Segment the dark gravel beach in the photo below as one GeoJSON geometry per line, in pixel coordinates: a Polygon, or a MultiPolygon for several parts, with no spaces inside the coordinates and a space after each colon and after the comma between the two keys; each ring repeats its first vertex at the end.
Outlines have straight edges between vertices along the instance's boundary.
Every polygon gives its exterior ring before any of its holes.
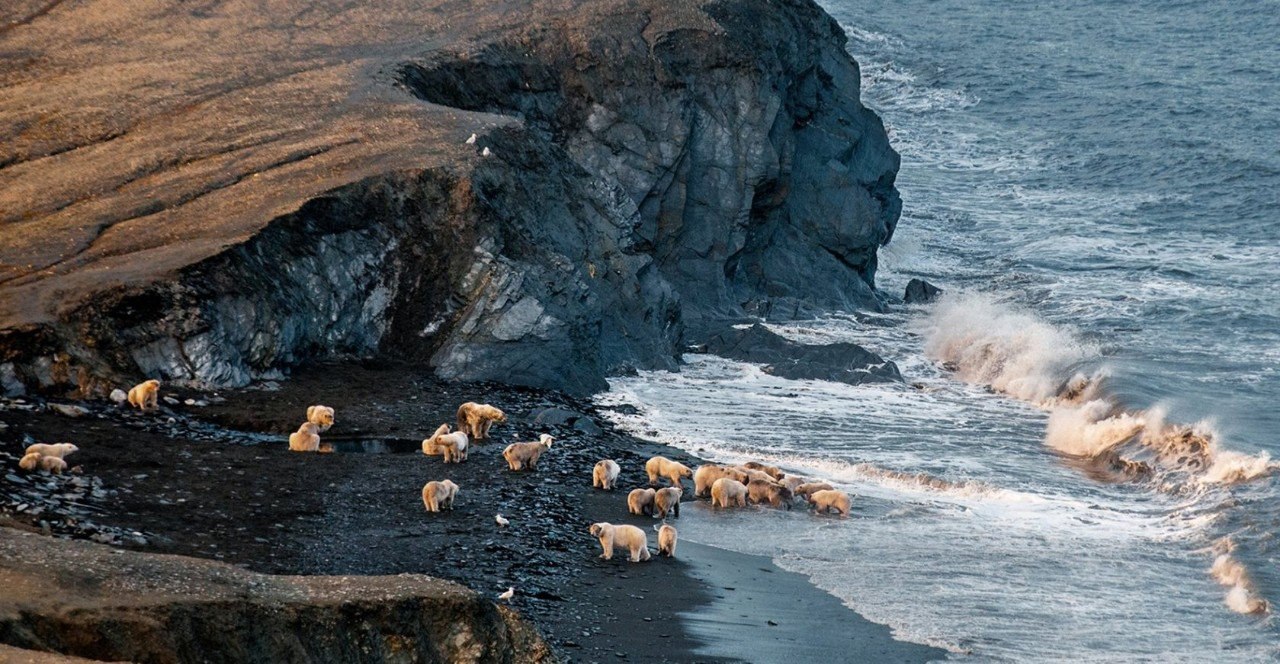
{"type": "Polygon", "coordinates": [[[656,557],[646,564],[599,560],[599,543],[586,532],[594,521],[630,522],[650,530],[653,521],[626,515],[625,492],[644,483],[643,461],[659,453],[693,464],[697,460],[611,429],[590,403],[554,393],[484,384],[445,384],[418,371],[393,365],[332,364],[312,367],[277,385],[212,394],[165,393],[196,405],[166,404],[158,414],[136,414],[108,402],[85,403],[89,414],[73,418],[32,400],[0,409],[2,452],[17,456],[28,437],[40,442],[73,441],[82,449],[69,459],[84,472],[52,480],[16,474],[16,456],[5,457],[3,517],[12,525],[68,536],[89,537],[120,547],[214,559],[266,574],[385,575],[420,573],[456,581],[494,597],[514,585],[512,607],[531,620],[565,661],[782,661],[800,643],[808,661],[921,661],[942,656],[941,651],[893,641],[884,627],[866,621],[797,575],[781,572],[767,560],[682,542],[676,560],[656,557]],[[442,422],[453,422],[456,405],[468,399],[493,403],[509,413],[509,423],[494,427],[494,441],[474,446],[466,463],[448,465],[418,452],[420,440],[442,422]],[[338,447],[336,454],[291,454],[283,442],[312,402],[337,407],[336,425],[323,437],[338,447]],[[557,438],[536,472],[510,473],[500,455],[507,442],[532,440],[545,431],[557,438]],[[424,482],[448,477],[461,486],[454,511],[426,514],[419,495],[424,482]],[[623,468],[619,489],[611,493],[591,489],[591,467],[600,458],[616,459],[623,468]],[[33,511],[40,494],[74,496],[33,511]],[[499,512],[511,521],[504,529],[494,522],[499,512]]]}

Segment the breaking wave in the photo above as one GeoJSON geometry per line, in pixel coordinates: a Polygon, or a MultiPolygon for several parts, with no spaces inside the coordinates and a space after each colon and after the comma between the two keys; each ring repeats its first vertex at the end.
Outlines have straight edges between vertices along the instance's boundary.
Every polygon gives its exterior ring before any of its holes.
{"type": "MultiPolygon", "coordinates": [[[[1167,422],[1167,413],[1159,406],[1142,409],[1129,408],[1106,391],[1107,369],[1095,367],[1091,374],[1084,367],[1101,363],[1098,349],[1077,339],[1071,331],[1049,324],[1026,311],[983,294],[964,294],[946,297],[935,306],[923,324],[926,354],[961,381],[986,387],[1049,411],[1044,440],[1049,448],[1077,462],[1091,474],[1115,481],[1151,481],[1160,491],[1193,492],[1205,487],[1241,484],[1269,476],[1280,467],[1266,452],[1253,455],[1221,448],[1221,435],[1208,420],[1190,424],[1167,422]]],[[[1258,595],[1245,566],[1228,551],[1219,553],[1210,574],[1228,589],[1225,602],[1231,610],[1245,614],[1269,613],[1270,604],[1258,595]]]]}

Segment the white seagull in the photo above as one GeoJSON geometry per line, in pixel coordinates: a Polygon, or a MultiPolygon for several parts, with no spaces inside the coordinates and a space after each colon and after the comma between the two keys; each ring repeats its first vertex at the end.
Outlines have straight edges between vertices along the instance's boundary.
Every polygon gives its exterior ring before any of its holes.
{"type": "Polygon", "coordinates": [[[489,148],[485,147],[480,154],[484,157],[488,157],[492,154],[489,148]]]}
{"type": "Polygon", "coordinates": [[[477,135],[474,133],[464,142],[468,145],[474,145],[477,139],[477,135]]]}
{"type": "Polygon", "coordinates": [[[514,595],[515,590],[514,587],[509,587],[507,591],[499,595],[498,599],[505,601],[509,601],[514,595]]]}
{"type": "Polygon", "coordinates": [[[500,514],[496,514],[495,517],[495,521],[500,527],[504,527],[509,524],[509,520],[505,518],[500,514]]]}

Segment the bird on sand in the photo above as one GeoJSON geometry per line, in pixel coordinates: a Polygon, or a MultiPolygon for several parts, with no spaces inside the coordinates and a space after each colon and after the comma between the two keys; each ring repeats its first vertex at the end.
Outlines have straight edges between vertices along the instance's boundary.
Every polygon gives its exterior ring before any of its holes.
{"type": "Polygon", "coordinates": [[[474,133],[464,142],[468,145],[474,145],[477,139],[477,135],[474,133]]]}

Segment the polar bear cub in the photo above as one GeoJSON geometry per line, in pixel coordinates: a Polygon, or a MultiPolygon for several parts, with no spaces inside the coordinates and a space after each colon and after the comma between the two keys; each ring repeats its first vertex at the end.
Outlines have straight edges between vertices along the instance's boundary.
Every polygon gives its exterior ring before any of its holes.
{"type": "Polygon", "coordinates": [[[458,485],[448,479],[441,481],[432,481],[425,484],[421,493],[425,508],[429,512],[438,512],[442,509],[453,510],[453,503],[459,491],[458,485]]]}
{"type": "Polygon", "coordinates": [[[59,475],[67,469],[67,464],[64,459],[57,457],[42,456],[39,460],[39,467],[44,471],[59,475]]]}
{"type": "Polygon", "coordinates": [[[43,456],[40,452],[28,452],[19,460],[19,468],[24,471],[30,472],[35,470],[40,467],[40,462],[43,456]]]}
{"type": "Polygon", "coordinates": [[[656,518],[665,518],[670,511],[676,519],[679,517],[680,507],[680,501],[682,494],[682,489],[679,487],[669,487],[657,490],[654,499],[653,516],[656,518]]]}
{"type": "Polygon", "coordinates": [[[672,525],[664,524],[659,527],[655,527],[658,533],[659,554],[668,557],[674,557],[678,538],[678,532],[672,525]]]}
{"type": "Polygon", "coordinates": [[[306,420],[318,426],[320,432],[324,432],[330,429],[334,423],[335,412],[333,408],[321,405],[308,406],[306,413],[306,420]]]}
{"type": "Polygon", "coordinates": [[[745,507],[747,503],[747,488],[745,484],[731,478],[723,477],[715,481],[710,491],[712,508],[717,507],[727,508],[735,506],[745,507]]]}
{"type": "Polygon", "coordinates": [[[491,405],[472,402],[466,402],[459,407],[456,417],[456,430],[467,434],[472,439],[477,441],[488,438],[490,429],[494,422],[505,423],[508,419],[503,411],[491,405]]]}
{"type": "Polygon", "coordinates": [[[647,544],[647,538],[643,530],[637,527],[629,525],[615,525],[605,522],[599,522],[591,525],[589,530],[590,534],[598,538],[601,544],[603,551],[601,558],[605,560],[611,560],[615,546],[626,548],[629,552],[629,561],[634,562],[648,561],[651,557],[647,544]]]}
{"type": "Polygon", "coordinates": [[[620,474],[620,466],[613,460],[605,459],[597,462],[594,467],[593,472],[593,488],[600,488],[606,490],[611,490],[615,488],[617,479],[620,474]]]}
{"type": "Polygon", "coordinates": [[[128,400],[131,405],[145,411],[158,409],[158,398],[160,381],[153,379],[139,384],[130,389],[127,395],[128,400]]]}
{"type": "Polygon", "coordinates": [[[821,490],[808,495],[808,501],[816,512],[829,512],[834,510],[844,517],[848,517],[851,506],[851,500],[847,493],[837,490],[821,490]]]}
{"type": "Polygon", "coordinates": [[[656,490],[649,488],[638,488],[631,491],[628,495],[627,503],[630,514],[637,515],[652,515],[653,511],[656,494],[656,490]]]}
{"type": "Polygon", "coordinates": [[[34,444],[27,447],[24,454],[38,453],[46,457],[51,457],[64,458],[80,449],[75,445],[70,443],[59,443],[55,444],[34,444]]]}
{"type": "Polygon", "coordinates": [[[512,471],[519,471],[526,468],[534,471],[541,455],[550,449],[555,438],[547,434],[541,434],[539,442],[513,443],[503,450],[503,456],[507,461],[512,471]]]}
{"type": "Polygon", "coordinates": [[[693,471],[684,465],[661,456],[654,456],[647,461],[645,468],[651,485],[656,484],[659,477],[667,478],[673,486],[680,486],[682,477],[692,476],[693,471]]]}
{"type": "Polygon", "coordinates": [[[311,422],[304,422],[296,432],[290,435],[289,440],[289,450],[299,452],[317,452],[320,448],[319,426],[311,422]]]}

